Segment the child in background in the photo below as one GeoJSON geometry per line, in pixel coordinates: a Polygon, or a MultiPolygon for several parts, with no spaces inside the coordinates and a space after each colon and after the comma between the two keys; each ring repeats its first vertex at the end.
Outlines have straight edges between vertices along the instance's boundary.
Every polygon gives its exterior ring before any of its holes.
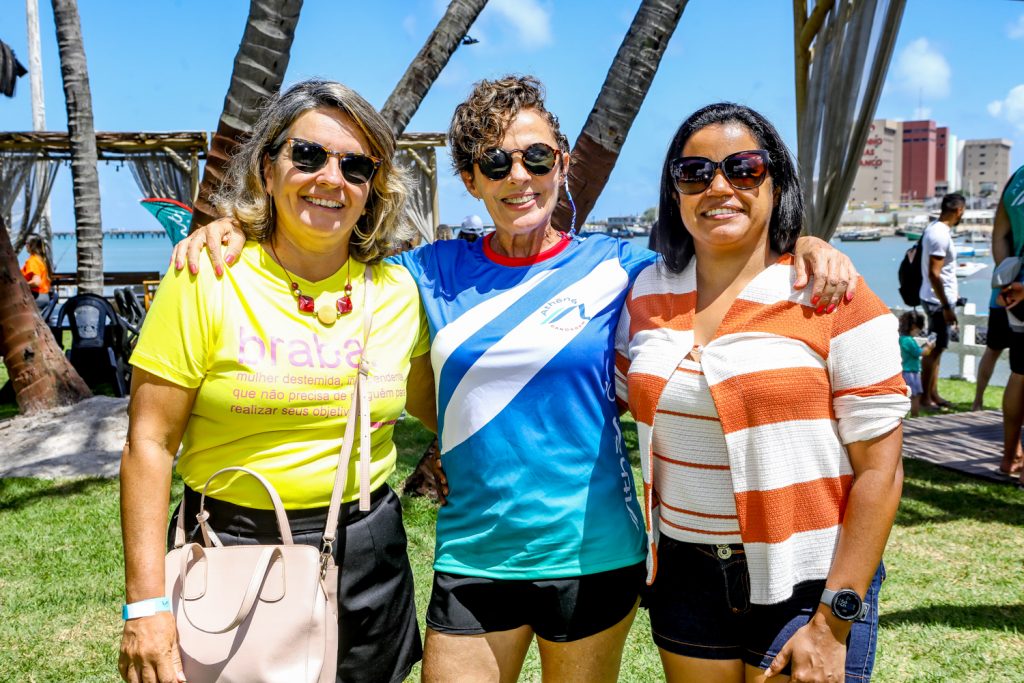
{"type": "Polygon", "coordinates": [[[932,350],[935,341],[929,339],[922,348],[914,337],[920,336],[923,330],[925,322],[923,314],[916,311],[907,311],[899,317],[899,339],[902,361],[902,376],[911,391],[911,415],[916,418],[919,414],[921,398],[923,391],[921,376],[921,358],[932,350]]]}
{"type": "Polygon", "coordinates": [[[47,243],[39,235],[32,235],[27,238],[25,247],[29,256],[21,270],[40,309],[44,309],[50,300],[52,264],[47,243]]]}

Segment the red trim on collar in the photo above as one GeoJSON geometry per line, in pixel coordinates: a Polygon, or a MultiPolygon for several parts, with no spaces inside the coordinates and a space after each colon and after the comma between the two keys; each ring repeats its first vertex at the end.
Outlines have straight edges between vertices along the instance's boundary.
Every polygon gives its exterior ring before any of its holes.
{"type": "Polygon", "coordinates": [[[572,241],[566,233],[559,232],[561,239],[553,246],[532,256],[522,257],[512,257],[501,255],[494,251],[491,245],[491,241],[495,233],[491,232],[483,238],[483,253],[490,260],[500,265],[507,266],[526,266],[538,263],[554,257],[566,249],[572,241]]]}

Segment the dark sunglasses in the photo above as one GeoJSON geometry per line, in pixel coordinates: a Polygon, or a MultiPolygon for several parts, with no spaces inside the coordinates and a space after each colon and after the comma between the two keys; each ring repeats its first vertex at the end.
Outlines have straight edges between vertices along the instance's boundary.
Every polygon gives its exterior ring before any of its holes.
{"type": "Polygon", "coordinates": [[[693,156],[676,158],[669,163],[669,170],[675,186],[681,194],[692,195],[703,193],[711,185],[716,171],[720,169],[729,184],[735,189],[748,190],[759,187],[768,175],[768,152],[764,150],[751,150],[734,153],[717,162],[701,157],[693,156]]]}
{"type": "MultiPolygon", "coordinates": [[[[370,181],[381,163],[380,159],[359,153],[343,152],[332,151],[317,143],[296,138],[288,138],[284,141],[290,145],[290,156],[292,164],[299,170],[308,173],[312,173],[320,170],[326,165],[330,157],[337,157],[342,174],[346,181],[355,184],[364,184],[370,181]]],[[[275,158],[280,149],[279,145],[272,153],[275,158]]]]}
{"type": "Polygon", "coordinates": [[[555,164],[558,151],[545,144],[537,142],[530,145],[525,149],[506,150],[499,148],[493,148],[486,150],[477,162],[481,172],[488,178],[492,180],[500,180],[508,176],[511,171],[513,163],[513,155],[517,153],[521,154],[523,167],[533,176],[543,176],[550,172],[555,164]]]}

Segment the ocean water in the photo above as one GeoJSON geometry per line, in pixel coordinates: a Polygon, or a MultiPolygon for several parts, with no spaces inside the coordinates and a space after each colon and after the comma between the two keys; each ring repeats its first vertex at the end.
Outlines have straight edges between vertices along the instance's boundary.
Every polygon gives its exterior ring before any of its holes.
{"type": "MultiPolygon", "coordinates": [[[[875,242],[842,242],[835,238],[831,244],[848,255],[873,291],[890,307],[904,306],[898,294],[897,272],[899,264],[911,242],[902,237],[891,237],[875,242]]],[[[106,237],[103,242],[104,268],[106,272],[131,271],[157,271],[163,274],[167,268],[171,251],[170,242],[164,235],[140,238],[106,237]]],[[[989,266],[972,277],[959,280],[961,295],[976,304],[979,314],[987,308],[990,289],[989,281],[992,271],[991,258],[976,259],[989,266]]],[[[58,272],[73,272],[77,263],[74,239],[54,239],[54,265],[58,272]]],[[[647,237],[631,239],[635,243],[645,247],[647,237]]],[[[20,257],[23,261],[27,256],[23,252],[20,257]]]]}
{"type": "MultiPolygon", "coordinates": [[[[831,243],[849,256],[871,289],[890,307],[900,307],[904,305],[898,293],[897,273],[899,264],[911,242],[903,237],[891,237],[875,242],[842,242],[836,239],[831,243]]],[[[163,235],[135,238],[106,236],[103,243],[105,272],[132,271],[156,271],[162,274],[166,272],[171,254],[171,242],[163,235]]],[[[991,257],[976,259],[988,266],[972,277],[959,280],[960,294],[976,305],[977,314],[986,314],[990,293],[991,257]]],[[[74,271],[77,262],[74,239],[54,239],[54,260],[57,272],[74,271]]],[[[959,374],[955,357],[945,353],[942,364],[942,376],[959,374]]],[[[998,364],[992,380],[993,385],[1005,385],[1008,369],[1005,358],[998,364]]],[[[630,240],[641,246],[646,246],[647,237],[640,237],[630,240]]],[[[19,259],[24,260],[28,256],[22,252],[19,259]]]]}

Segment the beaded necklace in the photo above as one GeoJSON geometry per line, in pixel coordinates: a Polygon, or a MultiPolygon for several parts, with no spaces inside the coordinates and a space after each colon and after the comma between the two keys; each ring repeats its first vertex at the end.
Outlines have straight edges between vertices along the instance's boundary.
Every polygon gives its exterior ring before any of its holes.
{"type": "Polygon", "coordinates": [[[273,256],[284,272],[289,283],[291,292],[297,298],[297,309],[302,313],[314,314],[317,319],[324,325],[332,325],[341,316],[349,314],[353,309],[351,297],[352,288],[351,283],[351,255],[348,261],[346,280],[344,295],[337,299],[334,306],[323,306],[317,307],[313,298],[302,293],[297,282],[295,282],[281,260],[277,255],[272,243],[268,241],[267,244],[273,256]]]}

